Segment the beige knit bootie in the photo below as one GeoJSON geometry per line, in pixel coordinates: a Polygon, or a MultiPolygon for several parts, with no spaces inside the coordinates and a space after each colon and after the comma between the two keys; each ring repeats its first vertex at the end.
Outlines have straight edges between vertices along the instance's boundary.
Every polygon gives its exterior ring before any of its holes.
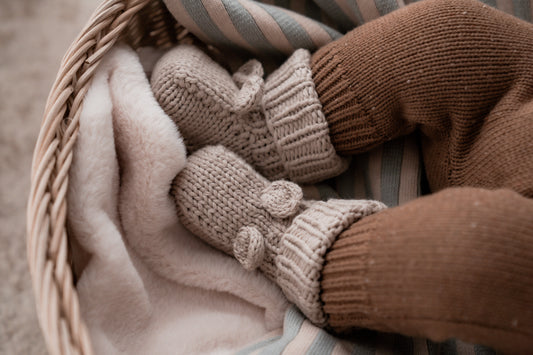
{"type": "Polygon", "coordinates": [[[341,232],[359,219],[386,208],[381,202],[365,200],[352,200],[304,201],[302,191],[298,185],[284,180],[271,182],[254,171],[252,167],[234,153],[221,146],[202,148],[190,156],[186,166],[177,177],[172,188],[180,220],[186,228],[211,245],[234,257],[248,270],[259,269],[280,286],[289,300],[295,303],[313,323],[324,326],[326,319],[319,297],[320,287],[319,281],[326,251],[341,232]]]}
{"type": "Polygon", "coordinates": [[[347,168],[347,162],[337,155],[329,137],[329,131],[312,79],[310,65],[310,52],[298,49],[279,69],[263,81],[263,68],[258,61],[252,60],[243,65],[233,76],[198,48],[188,45],[181,45],[168,52],[155,66],[151,81],[153,91],[162,108],[176,123],[189,151],[193,152],[206,145],[223,145],[240,156],[270,180],[286,178],[299,183],[312,183],[338,175],[347,168]]]}

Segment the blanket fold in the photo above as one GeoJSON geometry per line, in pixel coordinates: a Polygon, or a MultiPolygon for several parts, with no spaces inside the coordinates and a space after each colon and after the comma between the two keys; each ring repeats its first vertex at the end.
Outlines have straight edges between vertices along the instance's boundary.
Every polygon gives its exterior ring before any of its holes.
{"type": "Polygon", "coordinates": [[[249,273],[236,261],[211,248],[189,233],[179,223],[169,191],[172,181],[186,162],[185,148],[176,127],[158,106],[151,92],[149,84],[136,53],[125,47],[119,47],[109,53],[98,70],[85,100],[80,120],[80,133],[75,147],[68,194],[69,226],[79,248],[78,253],[86,255],[86,265],[76,265],[81,272],[77,286],[83,315],[89,329],[95,353],[115,354],[178,353],[231,353],[281,327],[288,303],[278,288],[259,273],[249,273]]]}

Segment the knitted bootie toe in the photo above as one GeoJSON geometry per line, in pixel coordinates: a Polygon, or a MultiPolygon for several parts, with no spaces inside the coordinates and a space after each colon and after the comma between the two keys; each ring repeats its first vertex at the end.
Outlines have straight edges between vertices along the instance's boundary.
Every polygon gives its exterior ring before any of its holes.
{"type": "Polygon", "coordinates": [[[190,156],[187,165],[174,182],[172,193],[175,198],[180,219],[185,227],[211,245],[234,257],[248,270],[258,269],[281,287],[288,299],[295,303],[310,320],[319,325],[324,325],[326,320],[319,297],[319,281],[326,251],[341,232],[360,218],[382,210],[385,206],[378,201],[354,200],[304,201],[300,187],[292,182],[284,181],[271,182],[254,171],[252,167],[239,157],[222,146],[202,148],[190,156]]]}
{"type": "Polygon", "coordinates": [[[338,175],[347,168],[347,162],[338,156],[330,141],[328,126],[321,109],[321,105],[315,90],[310,67],[310,52],[298,49],[279,69],[263,81],[263,68],[259,62],[252,60],[245,64],[232,76],[224,69],[198,48],[188,45],[181,45],[170,51],[157,63],[152,76],[152,86],[155,96],[163,109],[177,124],[189,151],[193,152],[206,145],[223,145],[237,154],[270,180],[286,178],[299,183],[312,183],[338,175]]]}

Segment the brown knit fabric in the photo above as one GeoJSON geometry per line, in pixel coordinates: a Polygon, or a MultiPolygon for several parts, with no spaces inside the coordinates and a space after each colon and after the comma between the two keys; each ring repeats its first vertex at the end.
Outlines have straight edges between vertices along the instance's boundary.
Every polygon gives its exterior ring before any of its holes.
{"type": "Polygon", "coordinates": [[[533,346],[533,201],[510,190],[488,190],[472,188],[451,188],[430,196],[421,198],[399,207],[386,210],[363,219],[341,234],[326,256],[322,283],[324,310],[329,316],[329,325],[340,331],[356,326],[429,338],[438,341],[452,337],[483,344],[511,353],[527,353],[533,346]]]}
{"type": "Polygon", "coordinates": [[[332,141],[338,153],[349,154],[365,151],[386,141],[413,131],[418,127],[421,131],[424,160],[431,189],[435,191],[448,186],[475,186],[491,188],[507,186],[527,196],[533,196],[533,165],[530,158],[533,154],[533,26],[476,1],[470,0],[428,0],[411,5],[361,26],[337,41],[319,50],[312,58],[312,69],[317,90],[329,125],[332,141]]]}
{"type": "Polygon", "coordinates": [[[362,327],[430,338],[437,341],[452,337],[483,344],[511,353],[527,353],[533,349],[533,201],[525,197],[533,197],[533,27],[475,1],[457,0],[427,0],[401,9],[361,27],[317,52],[312,59],[313,75],[335,148],[341,155],[362,152],[391,139],[419,129],[424,160],[431,189],[435,191],[452,186],[471,186],[491,189],[501,187],[509,189],[493,191],[477,188],[451,188],[363,219],[344,231],[328,251],[322,275],[322,299],[330,326],[339,331],[362,327]]]}

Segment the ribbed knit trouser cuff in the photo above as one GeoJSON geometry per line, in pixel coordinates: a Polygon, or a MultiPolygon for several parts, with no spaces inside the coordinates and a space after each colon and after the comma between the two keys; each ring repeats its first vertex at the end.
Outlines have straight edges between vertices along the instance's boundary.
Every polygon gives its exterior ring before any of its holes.
{"type": "Polygon", "coordinates": [[[316,89],[328,122],[331,140],[337,152],[342,155],[359,154],[401,136],[419,131],[426,173],[430,189],[436,191],[448,186],[480,186],[494,188],[506,186],[533,197],[533,190],[528,185],[533,174],[533,166],[529,157],[533,155],[531,114],[533,97],[533,26],[476,0],[426,0],[413,3],[359,27],[337,40],[319,49],[312,57],[312,68],[316,89]]]}

